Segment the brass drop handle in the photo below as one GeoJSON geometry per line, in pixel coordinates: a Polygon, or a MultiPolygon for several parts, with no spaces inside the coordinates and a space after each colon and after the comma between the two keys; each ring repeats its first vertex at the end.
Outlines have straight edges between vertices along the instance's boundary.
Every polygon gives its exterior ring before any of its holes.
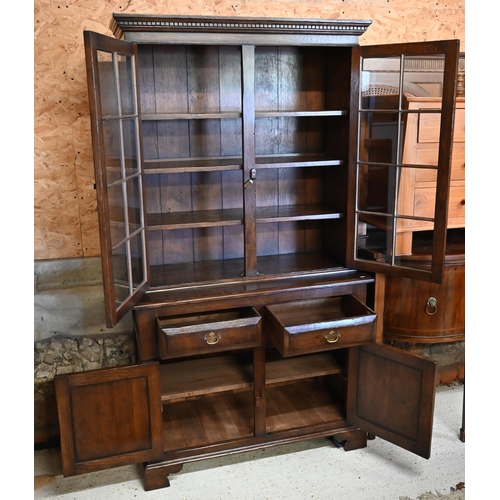
{"type": "Polygon", "coordinates": [[[429,297],[427,301],[425,311],[428,315],[432,316],[433,315],[437,312],[437,299],[434,297],[429,297]]]}
{"type": "Polygon", "coordinates": [[[215,333],[213,332],[211,332],[203,337],[205,342],[209,345],[214,345],[218,343],[221,337],[215,333]]]}
{"type": "Polygon", "coordinates": [[[324,337],[328,343],[334,343],[338,341],[340,339],[341,335],[340,333],[336,332],[333,330],[329,331],[324,337]]]}

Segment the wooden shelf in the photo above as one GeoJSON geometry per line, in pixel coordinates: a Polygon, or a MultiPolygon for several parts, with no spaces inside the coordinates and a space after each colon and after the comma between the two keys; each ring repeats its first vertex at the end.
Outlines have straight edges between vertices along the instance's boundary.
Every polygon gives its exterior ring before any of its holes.
{"type": "Polygon", "coordinates": [[[305,167],[328,166],[336,166],[345,164],[345,160],[337,158],[332,158],[320,153],[310,154],[312,153],[302,154],[267,155],[256,156],[256,168],[260,169],[265,168],[290,168],[305,167]]]}
{"type": "Polygon", "coordinates": [[[257,208],[256,217],[258,223],[273,222],[308,220],[335,219],[344,217],[344,214],[324,205],[314,205],[296,205],[284,206],[262,207],[257,208]]]}
{"type": "Polygon", "coordinates": [[[242,170],[242,156],[227,156],[225,157],[197,157],[179,158],[149,159],[145,160],[144,165],[145,166],[144,173],[149,174],[175,173],[192,172],[216,171],[233,170],[242,170]]]}
{"type": "MultiPolygon", "coordinates": [[[[177,212],[148,214],[147,219],[148,229],[152,231],[207,227],[212,227],[238,225],[243,225],[243,208],[239,209],[230,209],[208,210],[193,212],[177,212]]],[[[267,223],[293,221],[335,219],[343,218],[344,214],[323,205],[290,205],[292,206],[269,207],[261,207],[257,209],[256,218],[256,223],[267,223]]]]}
{"type": "Polygon", "coordinates": [[[252,367],[246,364],[242,364],[233,356],[218,356],[201,359],[179,361],[161,365],[161,399],[163,403],[188,399],[205,395],[233,391],[248,390],[252,389],[252,367]]]}
{"type": "Polygon", "coordinates": [[[270,387],[288,382],[300,380],[307,378],[317,377],[341,373],[342,369],[334,357],[330,352],[310,355],[293,357],[286,359],[278,358],[274,360],[266,362],[266,385],[270,387]]]}
{"type": "Polygon", "coordinates": [[[310,117],[333,116],[346,116],[349,112],[346,110],[312,110],[280,111],[255,111],[255,118],[263,118],[286,117],[310,117]]]}
{"type": "Polygon", "coordinates": [[[152,214],[148,214],[147,219],[148,229],[152,231],[156,230],[177,229],[187,228],[208,227],[239,225],[243,224],[243,209],[229,209],[225,210],[222,209],[218,210],[208,210],[193,212],[176,212],[152,214]]]}
{"type": "MultiPolygon", "coordinates": [[[[243,160],[241,156],[228,156],[224,157],[194,157],[180,158],[146,159],[144,162],[144,174],[155,174],[194,172],[219,171],[232,170],[242,170],[243,160]]],[[[280,168],[295,168],[302,167],[335,166],[342,165],[346,163],[343,159],[327,157],[326,155],[318,153],[298,154],[262,155],[256,156],[255,160],[257,169],[280,168]]]]}
{"type": "Polygon", "coordinates": [[[335,397],[333,390],[314,381],[305,380],[293,384],[289,384],[278,387],[270,388],[267,392],[267,407],[266,430],[271,433],[314,426],[314,425],[329,424],[345,421],[345,414],[340,400],[335,397]]]}
{"type": "Polygon", "coordinates": [[[195,120],[218,119],[228,119],[241,118],[243,113],[236,111],[232,112],[218,112],[196,113],[142,113],[142,121],[156,121],[179,120],[195,120]]]}
{"type": "Polygon", "coordinates": [[[182,450],[240,439],[253,437],[254,431],[254,416],[253,394],[249,392],[241,392],[239,393],[227,393],[192,401],[185,401],[165,406],[163,413],[163,440],[165,452],[171,452],[177,450],[182,450]]]}
{"type": "MultiPolygon", "coordinates": [[[[155,288],[184,285],[207,282],[233,280],[242,278],[245,267],[243,258],[234,259],[218,260],[161,265],[152,266],[151,273],[151,288],[155,288]]],[[[303,252],[305,253],[277,255],[258,256],[258,274],[263,275],[280,275],[319,272],[323,273],[344,268],[338,262],[329,257],[318,252],[303,252]]]]}

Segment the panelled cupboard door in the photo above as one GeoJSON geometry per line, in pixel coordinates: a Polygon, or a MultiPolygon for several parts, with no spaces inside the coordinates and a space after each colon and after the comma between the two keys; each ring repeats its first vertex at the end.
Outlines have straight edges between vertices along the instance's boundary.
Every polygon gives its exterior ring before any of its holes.
{"type": "Polygon", "coordinates": [[[390,442],[425,458],[430,458],[435,390],[436,362],[410,354],[388,346],[377,344],[370,344],[350,349],[349,362],[347,409],[347,422],[390,442]]]}
{"type": "Polygon", "coordinates": [[[63,472],[65,476],[70,476],[120,466],[160,459],[163,455],[162,418],[160,387],[160,374],[158,362],[124,367],[103,369],[56,376],[55,382],[60,431],[63,472]]]}
{"type": "Polygon", "coordinates": [[[149,286],[149,270],[143,187],[143,160],[137,61],[137,47],[133,44],[101,35],[93,32],[85,31],[84,35],[93,150],[98,207],[106,317],[107,327],[114,326],[141,297],[149,286]]]}
{"type": "Polygon", "coordinates": [[[353,77],[351,83],[351,109],[356,110],[351,116],[351,136],[357,137],[355,150],[351,152],[349,190],[350,200],[348,218],[353,231],[348,235],[347,265],[374,273],[390,274],[440,283],[443,278],[446,238],[448,202],[450,184],[452,144],[459,51],[459,40],[443,41],[360,47],[353,47],[353,77]],[[440,124],[439,151],[437,162],[423,155],[408,163],[406,151],[410,145],[406,139],[424,121],[440,124]],[[423,224],[433,230],[432,264],[426,269],[416,263],[410,264],[403,258],[408,249],[407,241],[411,242],[412,228],[423,224]],[[434,201],[431,212],[422,217],[419,204],[427,203],[424,199],[408,203],[410,179],[423,173],[437,184],[434,201]],[[407,105],[409,96],[432,99],[435,105],[422,109],[413,109],[407,105]]]}

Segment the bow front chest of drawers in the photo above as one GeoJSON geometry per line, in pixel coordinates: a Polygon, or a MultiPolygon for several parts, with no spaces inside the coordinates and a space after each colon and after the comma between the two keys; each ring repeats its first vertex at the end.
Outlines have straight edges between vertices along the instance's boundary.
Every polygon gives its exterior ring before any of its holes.
{"type": "Polygon", "coordinates": [[[430,452],[436,364],[381,344],[372,299],[376,272],[434,281],[442,278],[458,51],[458,40],[360,48],[357,38],[369,27],[369,21],[183,17],[115,14],[112,25],[116,38],[84,32],[107,320],[110,328],[132,308],[138,356],[136,365],[57,376],[56,381],[64,475],[71,475],[133,463],[145,463],[145,489],[169,486],[168,474],[179,470],[186,462],[322,436],[332,437],[350,450],[366,446],[368,432],[427,458],[430,452]],[[435,210],[424,218],[434,229],[435,244],[430,266],[407,268],[396,253],[397,223],[415,215],[397,212],[397,180],[404,169],[401,136],[409,114],[401,102],[389,110],[379,107],[377,97],[365,97],[364,89],[376,84],[380,61],[390,60],[401,97],[404,91],[406,61],[422,54],[442,60],[440,117],[439,163],[410,167],[430,169],[435,173],[435,210]],[[382,132],[373,125],[389,114],[397,119],[387,140],[394,140],[394,157],[381,163],[365,153],[373,134],[382,132]]]}

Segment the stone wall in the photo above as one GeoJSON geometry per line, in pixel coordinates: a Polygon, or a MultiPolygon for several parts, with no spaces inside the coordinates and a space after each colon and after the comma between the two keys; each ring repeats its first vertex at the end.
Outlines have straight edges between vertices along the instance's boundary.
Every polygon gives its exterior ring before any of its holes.
{"type": "Polygon", "coordinates": [[[69,373],[132,364],[136,359],[135,340],[132,333],[127,334],[111,334],[91,337],[87,336],[73,337],[57,334],[51,338],[35,342],[34,347],[34,424],[35,444],[48,443],[57,440],[59,434],[54,383],[54,377],[59,374],[69,373]]]}

